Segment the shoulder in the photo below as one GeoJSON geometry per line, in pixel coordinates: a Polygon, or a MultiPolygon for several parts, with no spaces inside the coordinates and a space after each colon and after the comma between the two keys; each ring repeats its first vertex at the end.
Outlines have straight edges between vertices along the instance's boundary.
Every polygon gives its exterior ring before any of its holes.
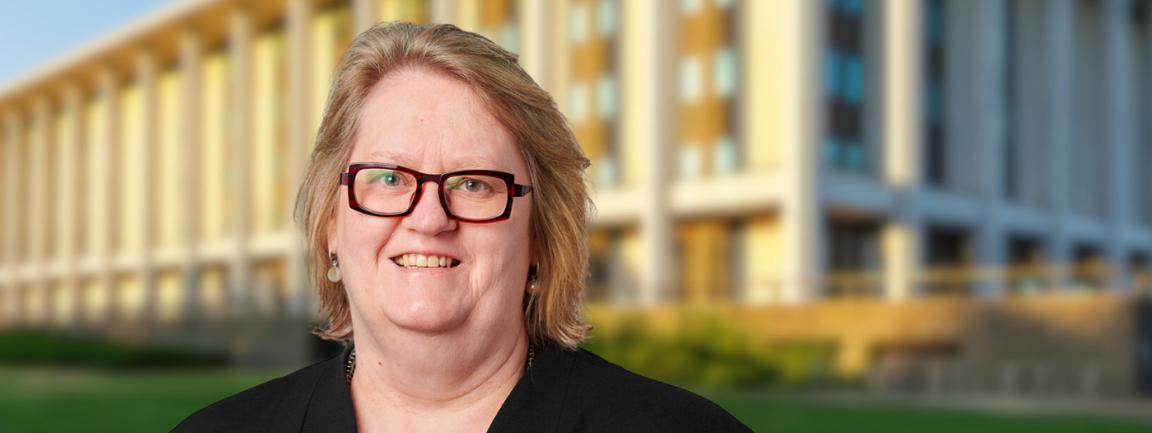
{"type": "Polygon", "coordinates": [[[591,431],[681,431],[744,432],[750,430],[725,410],[709,400],[681,388],[644,377],[609,362],[586,350],[580,349],[574,351],[564,351],[572,360],[569,380],[568,401],[573,404],[569,409],[577,408],[588,411],[581,417],[593,425],[586,426],[591,431]]]}
{"type": "Polygon", "coordinates": [[[301,413],[307,404],[316,383],[326,369],[326,364],[332,363],[334,358],[329,360],[310,365],[285,376],[274,379],[231,396],[210,405],[196,412],[181,422],[173,431],[178,433],[221,432],[243,432],[270,431],[271,426],[293,421],[284,417],[284,413],[301,413]]]}

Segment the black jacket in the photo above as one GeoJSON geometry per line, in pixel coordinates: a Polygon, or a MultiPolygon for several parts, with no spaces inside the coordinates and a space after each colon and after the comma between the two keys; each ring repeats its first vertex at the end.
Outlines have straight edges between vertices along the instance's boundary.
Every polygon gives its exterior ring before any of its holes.
{"type": "MultiPolygon", "coordinates": [[[[538,351],[531,367],[526,371],[499,410],[488,430],[492,432],[745,432],[750,430],[717,405],[690,392],[634,374],[582,349],[574,351],[553,347],[545,347],[538,351]]],[[[183,421],[173,432],[306,432],[351,433],[356,431],[355,415],[344,376],[345,354],[310,366],[283,377],[265,383],[204,408],[183,421]]]]}

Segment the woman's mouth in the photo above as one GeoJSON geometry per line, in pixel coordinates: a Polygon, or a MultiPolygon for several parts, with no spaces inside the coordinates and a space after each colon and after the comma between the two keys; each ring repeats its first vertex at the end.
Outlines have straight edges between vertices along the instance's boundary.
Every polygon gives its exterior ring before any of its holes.
{"type": "Polygon", "coordinates": [[[447,256],[416,254],[401,254],[390,259],[399,266],[407,268],[451,268],[460,265],[460,260],[447,256]]]}

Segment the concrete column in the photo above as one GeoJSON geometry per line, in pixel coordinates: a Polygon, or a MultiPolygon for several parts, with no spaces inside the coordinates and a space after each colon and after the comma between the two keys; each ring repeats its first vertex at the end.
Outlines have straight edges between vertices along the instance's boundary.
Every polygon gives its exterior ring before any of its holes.
{"type": "Polygon", "coordinates": [[[630,103],[622,107],[622,137],[628,142],[643,148],[642,159],[648,162],[640,187],[642,202],[640,220],[642,246],[638,300],[641,304],[651,305],[665,299],[675,286],[677,277],[674,264],[672,234],[673,221],[671,216],[667,186],[670,178],[668,171],[672,166],[668,150],[676,138],[671,129],[665,126],[675,124],[675,82],[666,71],[674,71],[675,11],[658,1],[648,0],[623,3],[620,43],[624,58],[633,59],[621,65],[621,87],[628,92],[626,98],[630,103]]]}
{"type": "Polygon", "coordinates": [[[1110,223],[1110,234],[1106,252],[1111,271],[1106,283],[1120,293],[1129,293],[1130,288],[1128,271],[1127,248],[1123,233],[1132,225],[1135,200],[1130,159],[1135,154],[1133,142],[1132,65],[1130,42],[1131,22],[1129,13],[1131,6],[1129,0],[1106,0],[1103,5],[1104,19],[1103,31],[1105,54],[1104,107],[1105,111],[1104,142],[1107,155],[1107,186],[1110,191],[1107,216],[1110,223]]]}
{"type": "Polygon", "coordinates": [[[1047,201],[1051,217],[1047,243],[1049,263],[1052,271],[1049,276],[1050,284],[1055,288],[1062,289],[1067,287],[1068,267],[1070,263],[1071,247],[1067,228],[1069,211],[1070,162],[1069,157],[1073,134],[1071,73],[1073,68],[1074,47],[1073,4],[1071,0],[1052,0],[1040,4],[1043,36],[1038,47],[1046,75],[1039,77],[1043,90],[1038,97],[1036,109],[1041,112],[1041,142],[1047,144],[1047,151],[1037,156],[1046,158],[1047,201]]]}
{"type": "Polygon", "coordinates": [[[98,73],[98,97],[103,103],[105,108],[102,128],[103,136],[98,138],[103,142],[105,147],[88,153],[91,163],[92,170],[89,174],[93,180],[93,194],[89,196],[89,203],[93,221],[89,228],[92,232],[92,249],[96,272],[96,280],[95,289],[105,294],[108,300],[107,308],[97,320],[106,324],[115,321],[120,314],[119,293],[113,281],[112,258],[112,238],[117,222],[114,216],[113,187],[114,160],[113,155],[117,154],[119,135],[119,84],[114,70],[105,64],[98,73]]]}
{"type": "Polygon", "coordinates": [[[23,109],[13,107],[7,114],[7,130],[9,135],[6,170],[8,174],[8,197],[16,206],[5,206],[10,209],[7,220],[7,246],[9,262],[13,270],[11,282],[5,297],[9,323],[22,323],[26,314],[23,304],[22,290],[28,274],[27,270],[28,258],[26,234],[20,232],[27,229],[24,225],[27,219],[27,202],[28,192],[26,186],[29,182],[26,169],[28,154],[27,114],[23,109]]]}
{"type": "Polygon", "coordinates": [[[234,205],[231,216],[233,248],[229,258],[229,308],[233,318],[243,318],[250,311],[251,279],[247,248],[249,236],[251,186],[249,176],[252,131],[251,82],[252,45],[253,35],[251,13],[242,7],[238,7],[229,13],[229,58],[230,68],[229,97],[231,108],[229,144],[231,151],[233,181],[229,191],[234,205]]]}
{"type": "Polygon", "coordinates": [[[141,119],[139,132],[144,144],[141,148],[141,166],[128,168],[128,170],[141,172],[143,181],[140,192],[142,205],[138,210],[138,220],[143,222],[142,226],[134,229],[141,231],[141,254],[137,269],[144,296],[142,318],[146,324],[153,324],[157,317],[157,278],[153,263],[156,221],[156,192],[155,172],[158,135],[157,127],[159,110],[158,101],[157,68],[154,54],[146,49],[136,53],[135,77],[141,98],[141,119]]]}
{"type": "MultiPolygon", "coordinates": [[[[14,324],[17,311],[15,303],[15,295],[18,284],[18,276],[17,243],[16,238],[18,212],[22,206],[1,206],[0,210],[3,214],[3,224],[0,228],[0,261],[3,265],[5,277],[0,283],[0,324],[14,324]]],[[[3,114],[3,140],[0,144],[0,188],[4,203],[16,203],[18,188],[17,168],[19,163],[17,159],[21,130],[20,116],[14,108],[9,107],[3,114]]]]}
{"type": "MultiPolygon", "coordinates": [[[[479,0],[452,0],[450,4],[452,22],[463,29],[483,34],[480,28],[480,13],[479,9],[483,6],[479,0]]],[[[500,41],[498,35],[486,35],[499,45],[500,41]]]]}
{"type": "Polygon", "coordinates": [[[783,163],[781,169],[784,180],[780,219],[781,247],[780,281],[772,300],[787,303],[798,303],[819,297],[822,291],[820,277],[824,270],[824,253],[825,219],[819,183],[822,176],[819,144],[823,135],[821,81],[810,78],[820,76],[823,45],[823,3],[803,0],[789,0],[773,4],[775,8],[769,15],[772,24],[761,24],[779,28],[782,32],[776,35],[781,64],[774,66],[781,69],[778,76],[791,87],[785,93],[774,97],[779,98],[777,112],[785,116],[780,121],[779,141],[783,163]]]}
{"type": "MultiPolygon", "coordinates": [[[[378,21],[377,0],[352,0],[352,34],[358,34],[369,28],[378,21]]],[[[290,16],[292,8],[297,6],[289,5],[288,9],[290,16]]],[[[305,23],[304,29],[307,30],[307,23],[305,23]]]]}
{"type": "Polygon", "coordinates": [[[1006,239],[999,211],[1003,205],[1004,178],[1004,137],[1006,113],[1003,96],[1005,29],[1003,25],[1005,12],[1003,3],[984,1],[965,3],[970,9],[963,27],[965,34],[971,35],[970,58],[960,62],[964,67],[962,76],[968,77],[970,106],[977,108],[969,111],[972,124],[957,125],[955,129],[971,131],[970,140],[962,140],[954,143],[972,143],[976,151],[974,155],[975,164],[967,175],[971,177],[981,204],[981,220],[975,228],[977,278],[976,295],[994,298],[1004,295],[1004,268],[1006,260],[1006,239]],[[973,33],[967,29],[979,28],[984,30],[973,33]]]}
{"type": "MultiPolygon", "coordinates": [[[[308,75],[311,49],[307,49],[310,38],[308,32],[311,13],[310,2],[302,0],[289,0],[286,26],[288,45],[295,48],[287,52],[288,70],[286,136],[288,141],[287,170],[286,181],[290,187],[280,190],[285,196],[285,203],[289,203],[287,220],[292,221],[292,211],[298,186],[303,182],[303,175],[306,169],[309,142],[314,131],[309,128],[309,115],[312,111],[309,88],[310,79],[308,75]]],[[[290,225],[287,234],[290,240],[290,247],[286,254],[285,273],[285,283],[289,292],[287,302],[287,314],[293,317],[311,317],[314,306],[311,281],[308,277],[308,256],[303,235],[290,225]]]]}
{"type": "Polygon", "coordinates": [[[894,300],[904,299],[916,295],[921,277],[922,259],[922,226],[915,198],[922,189],[921,122],[921,28],[921,2],[914,0],[893,0],[885,6],[884,62],[886,66],[884,81],[885,117],[885,141],[888,146],[884,151],[884,176],[887,183],[906,197],[896,208],[882,229],[883,267],[885,297],[894,300]]]}
{"type": "Polygon", "coordinates": [[[47,217],[50,193],[44,180],[48,175],[48,148],[51,144],[53,124],[52,108],[47,96],[39,95],[32,101],[32,128],[27,149],[27,170],[28,212],[27,229],[29,233],[29,266],[25,269],[31,274],[25,286],[25,304],[29,311],[29,318],[36,324],[45,324],[49,321],[51,302],[46,276],[50,258],[47,253],[47,240],[48,230],[52,229],[47,222],[47,217]],[[33,311],[32,305],[37,305],[37,311],[33,311]]]}
{"type": "Polygon", "coordinates": [[[458,24],[456,11],[454,9],[454,0],[429,0],[429,16],[432,23],[447,23],[458,24]]]}
{"type": "Polygon", "coordinates": [[[77,228],[85,222],[80,216],[82,210],[76,206],[77,198],[83,193],[82,184],[90,179],[77,176],[84,162],[79,157],[85,132],[84,127],[85,112],[81,90],[76,83],[68,83],[63,90],[62,95],[63,107],[68,116],[70,135],[67,140],[58,141],[59,181],[56,205],[60,215],[57,221],[58,249],[65,272],[61,284],[64,295],[72,298],[71,322],[75,325],[82,323],[85,304],[83,294],[77,276],[79,253],[76,243],[79,232],[77,228]]]}
{"type": "Polygon", "coordinates": [[[27,106],[15,106],[10,108],[8,120],[10,133],[13,139],[9,145],[10,152],[7,156],[11,162],[9,171],[11,181],[10,196],[13,202],[19,204],[12,209],[10,216],[8,243],[13,273],[7,297],[9,323],[23,324],[27,314],[23,301],[23,289],[30,276],[29,263],[27,223],[28,217],[28,187],[29,120],[31,115],[27,106]]]}
{"type": "MultiPolygon", "coordinates": [[[[792,40],[799,34],[799,23],[784,21],[778,23],[770,21],[777,17],[774,3],[753,1],[740,4],[742,12],[738,18],[742,41],[739,56],[744,69],[740,72],[741,76],[758,78],[741,81],[744,93],[739,97],[743,118],[758,120],[741,122],[740,136],[747,143],[748,169],[755,172],[767,172],[779,170],[783,164],[777,157],[779,150],[792,145],[783,134],[787,133],[796,134],[792,129],[801,124],[799,120],[800,114],[786,104],[790,101],[796,101],[796,97],[780,98],[780,95],[801,91],[798,87],[784,79],[782,75],[796,68],[780,68],[780,65],[789,63],[780,59],[794,58],[799,45],[792,40]]],[[[781,277],[762,264],[749,267],[742,301],[755,304],[767,304],[777,299],[775,280],[781,277]]],[[[775,247],[765,240],[749,240],[766,252],[775,247]]],[[[769,225],[757,228],[763,233],[782,229],[769,225]]],[[[761,256],[756,254],[756,258],[747,258],[749,264],[761,256]]],[[[748,236],[757,236],[749,232],[748,236]]]]}
{"type": "Polygon", "coordinates": [[[183,266],[181,279],[183,314],[183,320],[190,323],[198,320],[200,312],[200,294],[199,269],[197,258],[197,248],[199,236],[201,200],[199,175],[201,162],[199,157],[201,116],[201,74],[202,46],[200,36],[194,29],[185,28],[180,35],[180,51],[179,66],[182,79],[182,86],[180,99],[184,110],[180,122],[180,144],[181,160],[185,162],[179,166],[178,180],[183,199],[181,216],[184,220],[180,230],[180,246],[183,266]]]}
{"type": "Polygon", "coordinates": [[[558,7],[557,2],[529,0],[519,0],[517,6],[519,26],[522,32],[519,45],[520,64],[531,77],[544,89],[553,89],[550,55],[556,36],[553,31],[555,27],[550,19],[553,15],[551,9],[558,7]]]}
{"type": "MultiPolygon", "coordinates": [[[[0,182],[3,186],[4,203],[15,203],[18,195],[19,181],[17,177],[20,135],[22,129],[19,115],[14,109],[10,108],[4,113],[4,126],[3,147],[0,151],[4,157],[0,161],[0,182]]],[[[3,212],[3,225],[0,229],[0,256],[5,267],[11,276],[10,281],[14,281],[14,271],[18,263],[17,256],[17,224],[18,216],[21,206],[0,206],[0,212],[3,212]]]]}

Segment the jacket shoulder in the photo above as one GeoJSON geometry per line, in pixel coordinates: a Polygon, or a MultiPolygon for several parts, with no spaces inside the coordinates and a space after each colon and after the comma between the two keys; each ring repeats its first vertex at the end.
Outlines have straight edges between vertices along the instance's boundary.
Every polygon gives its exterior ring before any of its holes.
{"type": "Polygon", "coordinates": [[[273,431],[272,426],[293,422],[298,423],[302,420],[292,420],[284,415],[297,414],[302,415],[315,385],[330,360],[311,365],[284,376],[266,382],[226,398],[201,409],[183,420],[172,432],[179,433],[222,432],[256,432],[273,431]]]}

